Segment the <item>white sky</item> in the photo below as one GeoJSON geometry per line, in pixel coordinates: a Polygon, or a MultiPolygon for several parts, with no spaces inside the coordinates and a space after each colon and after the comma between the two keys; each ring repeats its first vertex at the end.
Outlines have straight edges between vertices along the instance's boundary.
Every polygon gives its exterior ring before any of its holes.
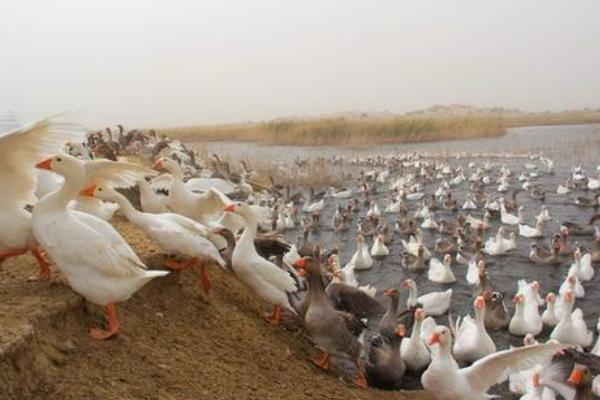
{"type": "Polygon", "coordinates": [[[517,107],[530,110],[600,107],[600,0],[520,0],[306,1],[80,0],[1,0],[0,5],[0,105],[10,108],[24,121],[58,111],[80,109],[79,120],[91,126],[119,123],[141,126],[187,125],[269,119],[281,116],[326,113],[351,110],[403,112],[436,104],[463,103],[485,106],[517,107]]]}

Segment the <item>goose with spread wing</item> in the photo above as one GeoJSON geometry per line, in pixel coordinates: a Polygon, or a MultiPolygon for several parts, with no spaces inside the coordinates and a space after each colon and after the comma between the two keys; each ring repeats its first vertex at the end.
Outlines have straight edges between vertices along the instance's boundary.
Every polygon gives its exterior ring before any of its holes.
{"type": "Polygon", "coordinates": [[[106,339],[116,335],[119,329],[115,303],[125,301],[152,279],[166,275],[169,271],[149,271],[122,236],[107,222],[92,215],[69,209],[68,204],[81,190],[84,185],[101,177],[117,186],[132,186],[141,174],[149,173],[144,167],[109,161],[82,161],[67,155],[57,155],[36,164],[37,168],[53,171],[63,176],[65,180],[60,189],[48,195],[38,202],[32,213],[31,221],[35,238],[40,245],[46,250],[59,269],[66,277],[72,289],[94,304],[106,307],[109,329],[105,330],[95,328],[89,333],[96,339],[106,339]]]}

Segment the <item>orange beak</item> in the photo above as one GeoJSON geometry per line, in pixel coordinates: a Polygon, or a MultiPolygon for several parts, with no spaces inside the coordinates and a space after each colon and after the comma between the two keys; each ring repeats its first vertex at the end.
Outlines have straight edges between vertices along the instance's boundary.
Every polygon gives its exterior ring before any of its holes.
{"type": "Polygon", "coordinates": [[[440,338],[439,334],[435,333],[434,333],[430,336],[429,340],[428,345],[431,346],[435,344],[439,344],[440,342],[440,338]]]}
{"type": "Polygon", "coordinates": [[[162,159],[159,159],[154,163],[153,168],[157,170],[162,170],[163,168],[163,163],[162,159]]]}
{"type": "Polygon", "coordinates": [[[533,386],[537,388],[538,387],[540,386],[540,377],[539,373],[535,372],[532,378],[532,380],[533,386]]]}
{"type": "Polygon", "coordinates": [[[568,380],[568,382],[569,382],[575,385],[579,385],[582,381],[583,379],[583,375],[581,370],[577,368],[574,368],[568,380]]]}
{"type": "Polygon", "coordinates": [[[92,185],[79,192],[80,197],[81,196],[94,197],[95,189],[96,189],[96,185],[92,185]]]}
{"type": "Polygon", "coordinates": [[[225,213],[226,212],[235,212],[236,208],[236,205],[234,203],[232,203],[228,205],[224,208],[225,213]]]}
{"type": "Polygon", "coordinates": [[[406,336],[406,329],[405,325],[401,324],[397,327],[396,331],[396,335],[400,337],[402,337],[406,336]]]}
{"type": "Polygon", "coordinates": [[[39,169],[52,170],[52,160],[53,159],[49,158],[36,164],[35,167],[39,169]]]}
{"type": "Polygon", "coordinates": [[[292,265],[297,269],[301,269],[302,271],[305,267],[306,269],[306,259],[303,257],[299,259],[292,265]]]}
{"type": "Polygon", "coordinates": [[[484,308],[485,304],[485,300],[483,296],[478,296],[475,301],[475,307],[480,310],[484,308]]]}

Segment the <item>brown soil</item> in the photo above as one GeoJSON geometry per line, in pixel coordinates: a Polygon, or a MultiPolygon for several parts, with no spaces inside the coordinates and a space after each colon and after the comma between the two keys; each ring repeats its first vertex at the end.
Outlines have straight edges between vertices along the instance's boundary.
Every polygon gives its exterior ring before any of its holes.
{"type": "MultiPolygon", "coordinates": [[[[211,266],[209,272],[214,287],[209,298],[200,292],[195,271],[187,271],[151,282],[131,299],[117,308],[122,328],[117,338],[101,342],[88,337],[89,327],[104,323],[102,310],[85,302],[64,284],[57,271],[48,283],[25,283],[26,277],[34,273],[36,266],[34,258],[28,255],[7,260],[0,269],[0,399],[103,399],[149,399],[172,400],[199,399],[379,399],[429,399],[423,392],[388,392],[371,389],[365,391],[343,382],[332,374],[320,370],[308,360],[316,353],[302,330],[292,326],[273,328],[258,316],[265,308],[231,274],[211,266]]],[[[149,265],[158,265],[159,252],[141,232],[118,218],[115,224],[149,265]]]]}

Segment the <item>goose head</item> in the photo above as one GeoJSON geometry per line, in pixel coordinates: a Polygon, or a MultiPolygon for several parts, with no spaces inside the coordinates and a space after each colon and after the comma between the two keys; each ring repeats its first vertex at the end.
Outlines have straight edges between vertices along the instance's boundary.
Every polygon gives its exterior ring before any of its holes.
{"type": "Polygon", "coordinates": [[[591,375],[589,369],[586,365],[575,363],[568,380],[568,382],[576,386],[580,386],[588,383],[591,379],[591,375]]]}
{"type": "Polygon", "coordinates": [[[546,295],[545,299],[548,305],[550,305],[555,304],[556,300],[556,296],[553,292],[550,292],[546,295]]]}
{"type": "Polygon", "coordinates": [[[389,288],[383,291],[384,296],[392,298],[392,299],[397,298],[399,297],[399,293],[397,289],[391,288],[389,288]]]}
{"type": "Polygon", "coordinates": [[[484,296],[478,296],[475,300],[473,304],[474,304],[474,308],[476,311],[478,313],[484,310],[485,310],[485,300],[484,296]]]}
{"type": "Polygon", "coordinates": [[[63,176],[67,176],[71,174],[81,168],[82,162],[76,158],[65,154],[59,154],[54,156],[37,163],[35,166],[36,168],[51,171],[63,176]]]}
{"type": "Polygon", "coordinates": [[[106,200],[110,201],[114,199],[116,191],[110,187],[102,184],[96,184],[89,186],[84,189],[80,191],[79,195],[89,197],[94,197],[102,200],[106,200]]]}
{"type": "Polygon", "coordinates": [[[515,306],[519,307],[519,306],[524,304],[525,300],[525,298],[522,294],[518,294],[514,296],[512,301],[515,306]]]}
{"type": "Polygon", "coordinates": [[[241,216],[245,219],[254,219],[256,218],[251,208],[247,204],[240,202],[235,202],[227,205],[223,210],[225,212],[230,212],[241,216]]]}
{"type": "Polygon", "coordinates": [[[574,302],[574,298],[573,293],[571,290],[566,290],[563,294],[563,299],[567,304],[571,304],[574,302]]]}
{"type": "Polygon", "coordinates": [[[164,170],[172,174],[182,173],[181,168],[178,163],[174,160],[170,158],[165,157],[161,157],[154,162],[153,169],[160,171],[164,170]]]}
{"type": "Polygon", "coordinates": [[[437,326],[433,331],[428,341],[428,345],[431,346],[438,344],[442,347],[448,348],[451,345],[452,339],[450,331],[447,327],[443,326],[437,326]]]}
{"type": "Polygon", "coordinates": [[[415,321],[423,321],[425,314],[422,308],[416,308],[414,312],[414,317],[415,321]]]}
{"type": "Polygon", "coordinates": [[[446,267],[450,268],[452,260],[452,256],[450,254],[446,254],[443,259],[443,262],[446,267]]]}

